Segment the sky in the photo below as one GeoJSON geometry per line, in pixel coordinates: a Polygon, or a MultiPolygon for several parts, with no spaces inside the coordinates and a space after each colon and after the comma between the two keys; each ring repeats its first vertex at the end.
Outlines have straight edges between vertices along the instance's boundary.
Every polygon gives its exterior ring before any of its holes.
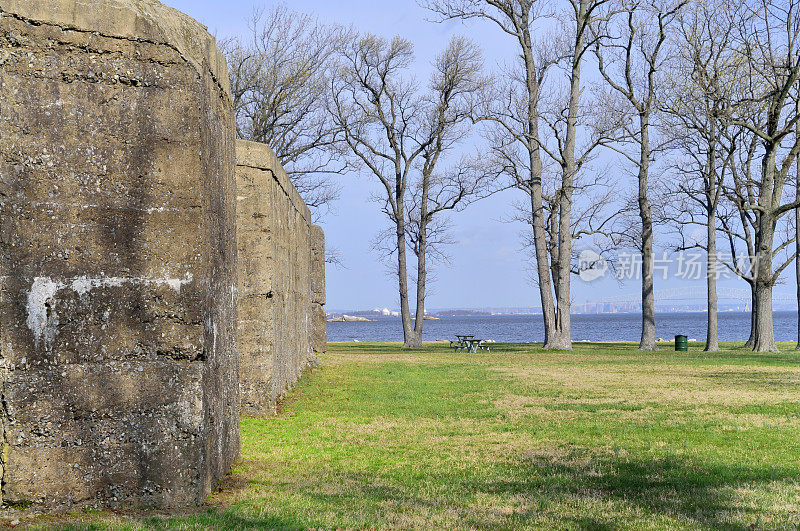
{"type": "MultiPolygon", "coordinates": [[[[513,214],[512,201],[525,198],[518,192],[506,191],[472,205],[466,211],[452,215],[455,244],[447,250],[451,264],[438,267],[434,273],[435,281],[430,287],[426,305],[428,309],[447,308],[526,307],[539,306],[537,289],[530,281],[528,252],[523,250],[520,236],[524,226],[508,221],[513,214]]],[[[397,281],[388,271],[370,245],[376,233],[387,226],[387,221],[376,203],[370,201],[371,192],[378,190],[376,181],[367,174],[349,174],[337,178],[341,191],[341,198],[320,222],[326,232],[326,244],[340,252],[344,264],[327,268],[327,300],[329,310],[358,310],[398,306],[397,281]]],[[[288,5],[294,10],[315,15],[322,21],[341,24],[389,38],[399,34],[415,45],[419,81],[425,81],[431,60],[444,48],[453,35],[466,35],[482,46],[488,69],[514,60],[516,49],[509,37],[486,21],[431,23],[431,14],[418,6],[414,0],[375,1],[361,0],[330,1],[318,0],[295,0],[288,5]]],[[[246,0],[229,0],[224,3],[205,0],[161,0],[166,4],[188,14],[208,27],[210,32],[219,38],[246,34],[248,17],[256,7],[272,7],[275,3],[246,0]]],[[[625,295],[635,296],[639,289],[636,280],[621,281],[607,277],[587,283],[576,276],[573,281],[573,301],[578,303],[625,295]]],[[[659,289],[685,286],[702,287],[705,280],[674,279],[675,262],[667,281],[656,277],[657,298],[659,289]]],[[[630,186],[629,172],[611,167],[622,189],[630,186]]],[[[793,279],[787,277],[787,282],[776,289],[787,297],[795,290],[793,279]]],[[[741,280],[721,279],[720,286],[742,289],[747,287],[741,280]]]]}

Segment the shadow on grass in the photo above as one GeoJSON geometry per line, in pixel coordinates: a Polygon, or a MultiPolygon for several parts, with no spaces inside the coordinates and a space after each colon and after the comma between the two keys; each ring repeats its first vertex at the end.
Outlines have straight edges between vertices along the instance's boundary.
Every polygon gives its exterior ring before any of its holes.
{"type": "Polygon", "coordinates": [[[212,511],[186,519],[177,519],[161,520],[153,519],[143,522],[151,529],[184,529],[188,528],[199,529],[231,530],[258,529],[302,530],[314,525],[299,517],[288,517],[268,515],[261,516],[236,513],[229,510],[223,511],[212,511]]]}
{"type": "MultiPolygon", "coordinates": [[[[644,514],[661,515],[687,522],[718,528],[740,529],[755,522],[763,508],[747,506],[747,501],[733,495],[736,489],[742,487],[767,489],[769,483],[784,481],[795,483],[797,479],[796,470],[782,470],[774,467],[754,468],[730,464],[694,463],[676,456],[649,461],[620,458],[601,460],[581,459],[579,454],[568,458],[535,457],[524,459],[521,466],[530,479],[510,483],[496,482],[475,486],[490,492],[504,492],[508,494],[531,493],[540,498],[544,495],[552,500],[571,498],[609,501],[618,506],[633,505],[644,514]],[[738,515],[748,518],[752,521],[731,521],[738,515]]],[[[610,515],[603,518],[592,516],[599,528],[619,527],[618,516],[610,515]]],[[[774,516],[791,520],[794,527],[800,521],[790,510],[787,514],[774,516]]]]}
{"type": "MultiPolygon", "coordinates": [[[[775,482],[797,482],[796,470],[786,470],[693,462],[674,456],[648,461],[619,458],[598,459],[577,451],[569,455],[520,457],[515,462],[449,473],[433,473],[413,478],[395,477],[378,473],[319,470],[318,477],[326,477],[324,484],[314,484],[313,477],[281,486],[289,489],[293,499],[302,500],[293,514],[289,507],[270,517],[247,517],[257,499],[247,496],[251,501],[185,523],[194,522],[219,528],[275,527],[286,529],[317,527],[424,527],[432,522],[447,522],[449,526],[472,528],[510,528],[547,524],[588,529],[617,529],[637,521],[659,519],[663,525],[669,526],[667,519],[692,526],[708,526],[719,529],[742,529],[756,523],[762,513],[775,524],[794,527],[800,522],[794,514],[773,514],[770,507],[749,506],[749,501],[736,496],[735,490],[740,487],[769,491],[769,484],[775,482]],[[327,521],[314,516],[327,513],[327,521]]],[[[273,487],[269,482],[253,481],[252,485],[268,489],[273,487]]]]}

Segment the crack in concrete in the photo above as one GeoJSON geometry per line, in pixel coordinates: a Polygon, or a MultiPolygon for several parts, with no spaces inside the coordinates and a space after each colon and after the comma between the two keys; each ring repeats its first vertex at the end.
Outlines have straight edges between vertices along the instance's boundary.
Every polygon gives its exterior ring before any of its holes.
{"type": "Polygon", "coordinates": [[[117,39],[137,43],[144,43],[159,46],[164,46],[173,50],[180,56],[182,60],[193,67],[196,71],[202,82],[202,69],[211,77],[215,85],[228,101],[233,100],[229,91],[211,68],[201,66],[191,59],[175,45],[168,42],[161,42],[142,38],[138,38],[109,34],[98,31],[93,31],[67,24],[60,24],[32,19],[15,13],[3,10],[0,6],[0,16],[7,16],[33,26],[47,26],[80,33],[95,35],[110,39],[117,39]]]}

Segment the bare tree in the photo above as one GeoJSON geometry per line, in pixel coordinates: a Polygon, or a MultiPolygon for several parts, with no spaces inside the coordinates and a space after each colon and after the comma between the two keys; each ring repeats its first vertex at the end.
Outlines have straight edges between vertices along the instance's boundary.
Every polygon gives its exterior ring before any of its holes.
{"type": "Polygon", "coordinates": [[[507,144],[511,147],[520,147],[521,157],[513,150],[503,165],[513,176],[518,183],[527,189],[531,205],[530,209],[540,297],[544,322],[544,349],[558,348],[560,344],[556,327],[555,301],[553,295],[546,239],[542,189],[542,160],[540,146],[538,112],[540,89],[547,69],[552,63],[552,58],[538,56],[534,45],[531,28],[541,17],[541,0],[427,0],[422,4],[444,19],[485,19],[493,22],[504,32],[516,40],[520,49],[523,67],[523,74],[518,84],[511,83],[507,101],[508,113],[493,113],[493,117],[514,141],[507,144]]]}
{"type": "Polygon", "coordinates": [[[730,119],[733,124],[749,131],[759,139],[761,169],[757,184],[757,197],[747,202],[744,208],[754,212],[756,315],[756,336],[753,349],[758,352],[778,351],[774,338],[772,306],[772,292],[781,270],[773,270],[773,258],[776,227],[781,218],[800,205],[800,200],[786,200],[784,189],[791,169],[800,152],[800,140],[794,134],[800,116],[794,103],[800,80],[800,0],[749,0],[738,14],[739,18],[732,36],[732,52],[743,64],[741,90],[731,105],[730,119]]]}
{"type": "Polygon", "coordinates": [[[448,169],[446,174],[430,174],[426,159],[426,164],[411,196],[411,205],[408,228],[408,239],[417,261],[415,326],[413,332],[415,342],[421,345],[429,271],[432,264],[449,260],[443,247],[455,243],[451,237],[449,219],[443,215],[448,211],[462,210],[475,201],[489,194],[496,178],[491,169],[476,160],[463,160],[454,168],[448,169]]]}
{"type": "MultiPolygon", "coordinates": [[[[798,314],[797,343],[796,350],[800,350],[800,233],[800,206],[795,211],[795,270],[796,290],[798,314]]],[[[800,156],[798,156],[796,162],[795,189],[795,201],[800,203],[800,156]]],[[[800,92],[796,96],[796,113],[800,116],[800,92]]],[[[800,119],[796,124],[796,137],[800,139],[800,119]]]]}
{"type": "Polygon", "coordinates": [[[481,187],[483,176],[467,170],[468,165],[458,164],[449,171],[440,172],[437,168],[444,156],[466,136],[468,124],[472,121],[475,102],[484,85],[481,73],[481,54],[468,39],[454,38],[447,49],[437,58],[428,90],[423,91],[403,74],[413,63],[413,47],[407,40],[396,38],[388,42],[371,34],[353,41],[344,51],[342,63],[332,83],[331,113],[337,126],[342,130],[349,156],[380,181],[384,193],[380,199],[383,210],[393,225],[393,250],[397,258],[396,266],[405,348],[421,348],[428,257],[431,247],[431,229],[438,227],[435,223],[437,214],[464,206],[481,187]],[[412,323],[409,301],[407,247],[409,236],[418,258],[416,324],[412,323]],[[418,190],[416,206],[409,196],[409,190],[418,190]]]}
{"type": "Polygon", "coordinates": [[[626,113],[633,116],[626,136],[638,146],[638,153],[633,157],[624,149],[616,149],[638,169],[637,179],[638,183],[637,202],[641,226],[637,233],[637,242],[642,258],[642,329],[639,350],[656,351],[655,332],[654,269],[653,240],[653,214],[648,191],[650,171],[653,154],[651,131],[658,105],[663,97],[666,49],[669,27],[674,21],[678,12],[685,4],[687,0],[621,0],[615,7],[616,14],[596,28],[597,37],[594,49],[600,73],[608,85],[621,96],[627,104],[626,113]]]}
{"type": "Polygon", "coordinates": [[[550,242],[550,265],[556,302],[555,311],[556,315],[554,348],[571,349],[571,283],[574,235],[573,216],[573,198],[580,173],[591,160],[595,149],[611,140],[618,124],[608,121],[613,115],[593,113],[595,106],[581,101],[584,90],[582,82],[582,68],[586,53],[595,45],[597,37],[589,31],[600,15],[601,9],[608,0],[570,0],[566,15],[562,20],[562,33],[564,37],[561,60],[557,63],[562,73],[549,97],[540,103],[539,120],[544,123],[549,133],[549,142],[540,137],[540,148],[553,160],[559,171],[560,177],[555,195],[556,203],[553,210],[558,214],[551,216],[555,224],[552,228],[550,242]]]}
{"type": "MultiPolygon", "coordinates": [[[[627,210],[627,206],[619,201],[619,182],[611,183],[603,171],[599,171],[591,165],[599,147],[613,143],[621,124],[619,113],[609,112],[603,99],[591,98],[584,94],[576,107],[572,107],[575,102],[572,66],[568,59],[561,84],[552,83],[540,106],[540,120],[543,125],[541,147],[550,163],[544,167],[554,169],[553,180],[545,178],[544,206],[546,222],[545,227],[553,287],[556,296],[558,322],[569,328],[568,320],[571,307],[570,283],[565,281],[581,271],[575,267],[576,257],[575,246],[582,240],[593,237],[595,241],[619,239],[619,234],[612,225],[620,213],[627,210]],[[569,221],[569,231],[564,234],[566,217],[569,221]],[[576,196],[581,199],[577,203],[571,199],[576,196]],[[572,136],[573,142],[567,141],[572,136]]],[[[566,54],[569,58],[573,51],[569,50],[566,54]]],[[[571,336],[565,332],[567,340],[571,336]]]]}
{"type": "MultiPolygon", "coordinates": [[[[755,346],[759,332],[758,295],[757,283],[758,269],[757,236],[759,220],[758,212],[750,207],[757,203],[760,184],[758,174],[760,137],[745,128],[731,127],[720,136],[720,146],[725,153],[724,169],[731,179],[726,179],[723,191],[725,199],[719,206],[718,219],[720,223],[719,229],[727,239],[730,251],[730,260],[721,263],[748,284],[751,291],[751,327],[750,334],[745,346],[751,348],[755,346]]],[[[774,263],[795,240],[788,230],[782,231],[775,230],[775,234],[782,236],[775,240],[770,255],[775,282],[796,256],[785,257],[781,262],[774,263]]]]}
{"type": "Polygon", "coordinates": [[[339,189],[332,176],[347,169],[335,148],[341,132],[326,110],[331,75],[336,57],[349,38],[350,32],[344,28],[322,24],[312,17],[291,11],[283,5],[268,11],[256,10],[249,22],[249,33],[246,39],[229,39],[221,43],[230,69],[232,94],[238,134],[241,138],[270,145],[295,186],[316,217],[322,214],[338,197],[339,189]]]}
{"type": "Polygon", "coordinates": [[[679,160],[676,166],[680,177],[673,195],[678,196],[672,204],[674,209],[680,212],[675,218],[681,228],[702,224],[706,231],[705,242],[686,242],[684,238],[679,250],[700,248],[706,251],[707,303],[708,301],[706,351],[718,351],[717,291],[718,263],[717,240],[717,215],[726,177],[734,160],[735,151],[729,148],[736,145],[739,133],[735,128],[729,133],[730,126],[725,118],[737,77],[738,63],[731,60],[729,44],[732,18],[724,14],[723,10],[737,9],[734,4],[712,1],[692,5],[682,13],[675,42],[679,59],[671,70],[672,76],[667,88],[670,95],[663,106],[668,117],[665,129],[679,160]],[[728,149],[722,141],[731,134],[728,149]]]}
{"type": "Polygon", "coordinates": [[[532,36],[532,27],[546,15],[542,0],[428,0],[421,3],[444,19],[489,19],[519,44],[523,75],[509,78],[511,87],[502,106],[490,118],[497,123],[507,138],[500,142],[499,158],[507,172],[529,193],[537,274],[545,329],[544,347],[550,349],[571,349],[571,266],[573,251],[572,206],[576,175],[585,161],[576,153],[581,111],[580,102],[582,90],[581,72],[586,53],[594,42],[588,30],[608,0],[570,0],[562,29],[563,40],[556,51],[536,44],[532,36]],[[551,114],[548,122],[556,145],[546,146],[540,134],[542,84],[548,68],[557,62],[564,65],[565,91],[562,95],[561,117],[551,114]],[[543,200],[543,149],[558,163],[560,179],[557,189],[556,246],[549,251],[543,200]]]}

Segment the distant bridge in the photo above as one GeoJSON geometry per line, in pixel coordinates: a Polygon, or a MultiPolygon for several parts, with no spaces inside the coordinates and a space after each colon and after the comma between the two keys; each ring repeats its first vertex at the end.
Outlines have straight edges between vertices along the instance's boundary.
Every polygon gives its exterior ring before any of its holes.
{"type": "MultiPolygon", "coordinates": [[[[641,292],[604,298],[598,301],[574,304],[573,308],[581,306],[586,314],[592,311],[608,311],[612,306],[618,311],[641,309],[641,292]]],[[[654,296],[656,304],[668,301],[705,301],[707,296],[706,286],[689,286],[654,290],[654,296]]],[[[749,289],[718,287],[717,292],[719,300],[734,300],[743,302],[748,309],[751,301],[751,293],[749,289]]],[[[796,301],[796,296],[784,293],[773,292],[773,301],[788,302],[796,301]]]]}

